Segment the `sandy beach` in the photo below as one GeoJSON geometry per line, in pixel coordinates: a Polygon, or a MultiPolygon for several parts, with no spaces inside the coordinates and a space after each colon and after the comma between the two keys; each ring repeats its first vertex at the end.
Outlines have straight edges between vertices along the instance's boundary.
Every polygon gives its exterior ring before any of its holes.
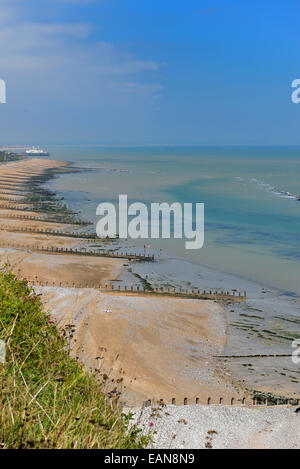
{"type": "MultiPolygon", "coordinates": [[[[46,248],[79,248],[87,245],[87,239],[53,235],[45,233],[39,234],[32,232],[26,233],[16,231],[21,229],[47,231],[54,230],[65,232],[79,228],[69,223],[56,223],[55,218],[51,222],[39,220],[15,219],[9,219],[10,216],[45,218],[49,218],[49,212],[27,210],[31,207],[30,202],[24,204],[23,211],[21,208],[16,211],[5,208],[0,208],[0,245],[2,249],[0,258],[2,263],[8,263],[14,272],[26,279],[59,284],[60,281],[85,285],[87,283],[97,284],[118,277],[122,271],[122,260],[106,258],[90,258],[58,256],[36,253],[35,249],[46,248]]],[[[51,170],[66,167],[67,163],[48,160],[34,159],[10,163],[0,166],[0,191],[4,190],[2,185],[16,178],[11,191],[24,190],[18,197],[18,201],[25,200],[27,193],[34,190],[28,187],[29,182],[33,176],[36,177],[43,176],[47,170],[51,170]]],[[[20,207],[17,202],[7,202],[8,204],[20,207]]],[[[5,198],[14,196],[5,194],[5,198]]]]}
{"type": "Polygon", "coordinates": [[[223,308],[214,302],[208,301],[168,298],[156,298],[130,295],[106,294],[88,289],[72,289],[39,287],[37,291],[41,294],[46,309],[50,311],[60,326],[72,325],[71,349],[73,354],[91,369],[107,375],[116,382],[122,380],[122,400],[129,405],[139,405],[149,399],[155,402],[161,399],[169,403],[174,397],[181,405],[186,396],[192,403],[198,397],[202,403],[207,403],[208,396],[218,401],[221,396],[229,401],[231,397],[237,398],[241,395],[229,379],[225,380],[222,370],[222,362],[215,357],[221,353],[226,343],[226,321],[223,308]]]}
{"type": "Polygon", "coordinates": [[[226,316],[223,306],[213,301],[206,301],[165,297],[147,297],[142,294],[115,294],[83,288],[86,285],[97,285],[118,280],[131,261],[106,257],[89,257],[37,252],[42,248],[78,248],[87,247],[87,239],[49,234],[50,230],[58,230],[64,232],[78,230],[78,226],[65,222],[62,216],[64,208],[49,211],[37,202],[31,203],[36,195],[43,196],[37,189],[49,171],[67,168],[66,163],[39,159],[29,159],[0,166],[0,191],[3,198],[0,210],[0,264],[7,264],[21,278],[26,278],[37,285],[46,283],[50,287],[36,287],[46,309],[62,328],[74,327],[70,343],[72,354],[93,371],[97,370],[100,380],[107,375],[110,389],[114,389],[116,381],[122,392],[122,400],[128,405],[141,405],[146,399],[170,401],[174,397],[181,403],[185,397],[193,402],[197,396],[203,404],[210,397],[217,399],[221,396],[226,399],[244,397],[244,392],[238,382],[234,386],[231,378],[222,369],[222,360],[216,358],[223,350],[226,344],[226,316]],[[29,230],[45,231],[47,233],[34,233],[29,230]],[[26,228],[27,233],[17,231],[26,228]],[[60,289],[59,285],[71,287],[60,289]]]}
{"type": "Polygon", "coordinates": [[[122,391],[122,399],[128,405],[139,405],[150,398],[153,402],[162,399],[169,403],[175,398],[179,405],[186,398],[193,403],[197,397],[204,405],[210,397],[213,403],[222,398],[229,403],[232,397],[238,400],[251,395],[253,389],[276,396],[298,397],[298,371],[292,368],[290,358],[246,358],[257,353],[270,354],[285,354],[290,352],[287,345],[295,334],[293,327],[297,322],[293,315],[298,303],[292,297],[289,301],[254,284],[247,282],[247,302],[214,301],[173,297],[169,295],[151,295],[151,291],[143,293],[143,280],[154,287],[175,288],[197,288],[195,281],[200,275],[202,287],[208,291],[212,288],[230,290],[233,285],[241,291],[245,288],[245,280],[232,276],[224,276],[202,268],[201,275],[195,266],[184,261],[163,259],[159,262],[138,262],[128,259],[83,255],[91,249],[120,249],[120,241],[95,239],[93,235],[56,195],[43,187],[46,181],[62,171],[73,171],[73,167],[64,162],[38,159],[30,159],[0,165],[0,260],[2,265],[6,264],[21,278],[26,278],[37,287],[45,307],[63,329],[73,323],[74,329],[70,342],[72,354],[92,370],[98,373],[100,379],[108,375],[108,389],[117,388],[122,391]],[[119,288],[133,283],[139,285],[140,292],[117,292],[119,288]],[[109,292],[104,288],[106,284],[114,285],[116,292],[109,292]],[[216,358],[223,355],[233,355],[232,359],[216,358]],[[72,255],[64,253],[65,249],[73,251],[72,255]],[[81,255],[76,255],[76,250],[81,250],[81,255]],[[257,339],[252,333],[257,329],[257,339]],[[245,358],[234,358],[244,354],[245,358]],[[286,312],[283,318],[281,310],[286,312]]]}
{"type": "Polygon", "coordinates": [[[123,405],[125,412],[132,412],[141,429],[147,433],[151,422],[152,441],[149,448],[297,448],[299,432],[298,418],[294,411],[298,396],[298,377],[296,369],[291,369],[291,358],[247,358],[247,354],[264,353],[288,353],[289,338],[295,336],[294,326],[298,324],[294,312],[299,306],[297,299],[281,297],[276,293],[252,282],[247,282],[247,299],[208,300],[173,296],[167,290],[199,288],[198,278],[203,289],[230,290],[235,286],[239,292],[245,289],[245,280],[206,269],[181,260],[164,258],[156,262],[113,257],[113,252],[123,248],[118,240],[99,240],[55,194],[44,188],[44,183],[58,172],[73,170],[66,163],[48,160],[31,159],[0,165],[0,261],[19,277],[28,279],[41,299],[45,310],[66,336],[71,355],[97,376],[103,390],[112,398],[118,398],[123,405]],[[293,398],[293,406],[284,406],[285,399],[280,399],[279,406],[269,407],[262,405],[267,394],[275,404],[277,395],[293,398]],[[88,255],[90,250],[100,250],[105,247],[112,250],[106,257],[88,255]],[[259,406],[253,404],[253,390],[264,393],[259,406]],[[124,290],[124,285],[139,284],[139,291],[124,290]],[[152,290],[157,286],[165,288],[164,294],[152,290]],[[114,286],[114,290],[104,288],[106,284],[114,286]],[[152,288],[144,291],[145,284],[152,288]]]}

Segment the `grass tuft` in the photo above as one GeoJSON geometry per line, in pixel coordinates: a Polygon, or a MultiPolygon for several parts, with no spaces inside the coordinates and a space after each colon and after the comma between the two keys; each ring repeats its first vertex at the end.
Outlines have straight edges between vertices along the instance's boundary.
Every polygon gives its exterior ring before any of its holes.
{"type": "Polygon", "coordinates": [[[132,449],[145,447],[147,440],[135,427],[130,425],[131,416],[122,414],[122,410],[116,400],[111,400],[101,388],[95,376],[87,372],[80,363],[70,357],[64,337],[48,314],[44,313],[40,299],[28,285],[26,280],[18,280],[15,275],[5,269],[0,272],[0,339],[6,342],[6,364],[0,364],[0,447],[5,449],[38,448],[67,449],[74,448],[105,449],[109,448],[132,449]]]}

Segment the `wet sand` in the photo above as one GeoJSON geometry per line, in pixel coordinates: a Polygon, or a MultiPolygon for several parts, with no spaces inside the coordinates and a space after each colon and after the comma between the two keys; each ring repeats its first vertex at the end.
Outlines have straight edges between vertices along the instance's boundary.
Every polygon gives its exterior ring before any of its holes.
{"type": "MultiPolygon", "coordinates": [[[[116,381],[123,392],[122,399],[133,406],[147,399],[178,399],[199,397],[204,404],[209,396],[229,398],[240,395],[231,383],[231,378],[224,374],[221,360],[213,357],[221,353],[226,344],[226,322],[224,308],[215,302],[165,297],[148,297],[141,295],[129,295],[105,294],[99,291],[82,288],[37,287],[46,308],[62,327],[72,323],[77,327],[71,342],[72,352],[89,368],[98,370],[99,375],[109,374],[110,386],[114,386],[116,381]]],[[[18,211],[0,207],[0,264],[7,263],[19,277],[48,284],[76,286],[95,285],[119,279],[124,271],[124,264],[130,265],[129,261],[122,259],[62,255],[34,252],[38,248],[78,248],[86,245],[88,240],[43,234],[6,231],[21,228],[44,230],[55,229],[65,231],[79,228],[71,223],[58,222],[59,208],[57,213],[43,210],[33,211],[30,203],[20,206],[17,201],[3,202],[18,207],[18,211]],[[44,217],[48,221],[15,219],[8,217],[15,216],[44,217]],[[53,221],[49,222],[49,217],[53,217],[53,221]]],[[[66,167],[66,163],[39,159],[32,159],[0,165],[0,196],[7,197],[1,191],[16,192],[15,199],[26,201],[28,194],[34,194],[38,183],[32,181],[32,175],[42,181],[47,171],[66,167]]]]}

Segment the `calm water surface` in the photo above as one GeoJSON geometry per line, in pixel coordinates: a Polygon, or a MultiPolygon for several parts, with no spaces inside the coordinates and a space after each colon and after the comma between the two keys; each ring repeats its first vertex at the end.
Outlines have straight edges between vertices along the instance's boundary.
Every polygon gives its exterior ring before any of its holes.
{"type": "Polygon", "coordinates": [[[177,257],[247,278],[292,293],[300,294],[300,205],[295,196],[300,195],[300,147],[161,147],[157,146],[143,147],[80,147],[50,146],[51,158],[71,161],[77,166],[94,168],[94,171],[61,176],[49,183],[50,187],[60,193],[71,207],[82,214],[84,218],[96,221],[95,211],[98,203],[105,201],[116,201],[119,194],[128,194],[129,201],[158,202],[205,202],[205,247],[198,251],[186,251],[182,240],[164,240],[150,241],[152,246],[177,257]]]}

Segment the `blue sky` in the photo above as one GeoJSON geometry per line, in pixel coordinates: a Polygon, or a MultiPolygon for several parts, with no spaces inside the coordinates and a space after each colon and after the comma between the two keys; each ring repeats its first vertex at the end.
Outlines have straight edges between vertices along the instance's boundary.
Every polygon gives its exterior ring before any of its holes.
{"type": "Polygon", "coordinates": [[[218,0],[214,1],[188,0],[0,0],[0,78],[5,79],[7,86],[7,104],[0,104],[0,143],[79,143],[138,144],[165,143],[198,144],[300,144],[300,105],[291,104],[291,80],[300,77],[300,62],[298,54],[300,0],[218,0]]]}

